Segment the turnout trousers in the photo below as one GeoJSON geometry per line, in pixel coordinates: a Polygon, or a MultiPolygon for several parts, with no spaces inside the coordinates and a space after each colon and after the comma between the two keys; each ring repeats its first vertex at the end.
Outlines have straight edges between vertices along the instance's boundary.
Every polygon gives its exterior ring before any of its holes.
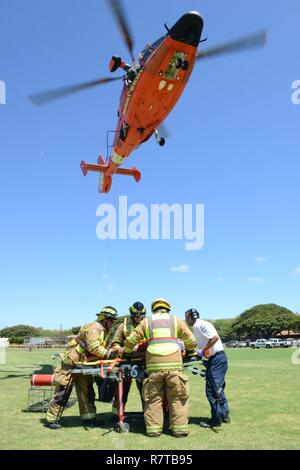
{"type": "Polygon", "coordinates": [[[47,421],[52,423],[58,421],[63,411],[67,404],[67,401],[71,393],[73,385],[74,383],[78,401],[80,415],[82,420],[90,420],[96,418],[95,395],[93,387],[93,376],[85,376],[81,374],[75,375],[70,374],[73,366],[63,363],[54,370],[54,379],[56,386],[54,397],[47,412],[47,421]]]}
{"type": "Polygon", "coordinates": [[[224,393],[225,383],[225,377],[228,367],[227,357],[224,351],[220,351],[208,359],[206,367],[206,395],[211,407],[211,420],[213,426],[220,425],[224,419],[229,415],[229,409],[227,400],[224,393]]]}
{"type": "Polygon", "coordinates": [[[189,403],[189,389],[188,378],[179,370],[162,370],[150,373],[149,377],[144,380],[143,389],[143,397],[145,402],[144,417],[147,435],[160,435],[163,429],[164,414],[163,409],[164,397],[167,398],[169,411],[169,424],[173,434],[176,436],[188,435],[189,403]]]}

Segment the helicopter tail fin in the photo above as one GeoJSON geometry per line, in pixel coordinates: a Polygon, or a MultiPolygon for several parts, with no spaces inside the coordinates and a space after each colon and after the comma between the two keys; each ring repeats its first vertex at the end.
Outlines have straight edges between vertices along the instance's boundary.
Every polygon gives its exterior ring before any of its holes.
{"type": "Polygon", "coordinates": [[[98,189],[100,193],[108,193],[110,189],[112,182],[112,174],[116,173],[117,174],[129,176],[133,176],[136,182],[139,182],[141,178],[141,174],[139,170],[134,167],[130,169],[118,168],[108,172],[109,166],[105,162],[102,156],[100,155],[97,160],[97,164],[89,164],[81,161],[80,165],[83,175],[86,176],[89,170],[91,171],[99,173],[99,180],[98,189]]]}

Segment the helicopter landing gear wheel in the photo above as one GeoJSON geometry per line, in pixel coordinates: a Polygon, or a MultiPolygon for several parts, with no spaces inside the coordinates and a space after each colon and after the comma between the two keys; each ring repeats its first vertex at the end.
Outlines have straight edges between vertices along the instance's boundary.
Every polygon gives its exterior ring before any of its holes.
{"type": "Polygon", "coordinates": [[[115,430],[117,432],[122,433],[126,433],[130,432],[130,427],[129,423],[125,423],[124,421],[117,423],[115,430]]]}
{"type": "Polygon", "coordinates": [[[182,67],[181,67],[184,71],[188,69],[189,64],[188,61],[186,61],[186,60],[182,62],[182,67]]]}
{"type": "Polygon", "coordinates": [[[158,130],[156,129],[154,134],[155,138],[155,139],[157,142],[161,147],[165,145],[165,138],[161,137],[160,136],[158,130]]]}

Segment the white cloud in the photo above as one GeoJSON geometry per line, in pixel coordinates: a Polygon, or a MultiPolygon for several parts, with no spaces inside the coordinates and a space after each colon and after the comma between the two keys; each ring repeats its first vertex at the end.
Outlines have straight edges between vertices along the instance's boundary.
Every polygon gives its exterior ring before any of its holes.
{"type": "Polygon", "coordinates": [[[255,276],[251,276],[253,277],[248,277],[247,280],[254,283],[261,284],[265,281],[264,280],[262,277],[255,276]]]}
{"type": "Polygon", "coordinates": [[[267,260],[263,257],[256,257],[254,261],[257,263],[262,263],[266,261],[267,260]]]}
{"type": "Polygon", "coordinates": [[[293,272],[298,275],[300,275],[300,266],[297,266],[299,267],[295,268],[293,272]]]}
{"type": "Polygon", "coordinates": [[[220,275],[217,279],[216,278],[217,282],[224,282],[224,278],[221,276],[220,275]]]}
{"type": "Polygon", "coordinates": [[[171,269],[172,272],[178,272],[185,273],[189,271],[189,266],[184,264],[183,264],[179,266],[172,266],[171,269]]]}

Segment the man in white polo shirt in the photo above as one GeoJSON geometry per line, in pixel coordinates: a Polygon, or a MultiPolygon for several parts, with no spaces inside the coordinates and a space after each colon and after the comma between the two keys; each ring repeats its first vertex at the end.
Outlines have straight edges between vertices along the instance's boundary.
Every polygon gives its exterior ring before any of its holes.
{"type": "Polygon", "coordinates": [[[201,320],[199,312],[195,309],[191,308],[185,312],[185,316],[187,324],[193,327],[193,333],[197,342],[198,352],[199,356],[209,358],[206,362],[206,395],[211,407],[211,419],[209,423],[200,421],[200,426],[205,428],[214,427],[220,427],[222,423],[230,423],[228,403],[224,393],[225,383],[225,377],[228,367],[227,357],[224,351],[223,345],[214,326],[208,321],[201,320]]]}

